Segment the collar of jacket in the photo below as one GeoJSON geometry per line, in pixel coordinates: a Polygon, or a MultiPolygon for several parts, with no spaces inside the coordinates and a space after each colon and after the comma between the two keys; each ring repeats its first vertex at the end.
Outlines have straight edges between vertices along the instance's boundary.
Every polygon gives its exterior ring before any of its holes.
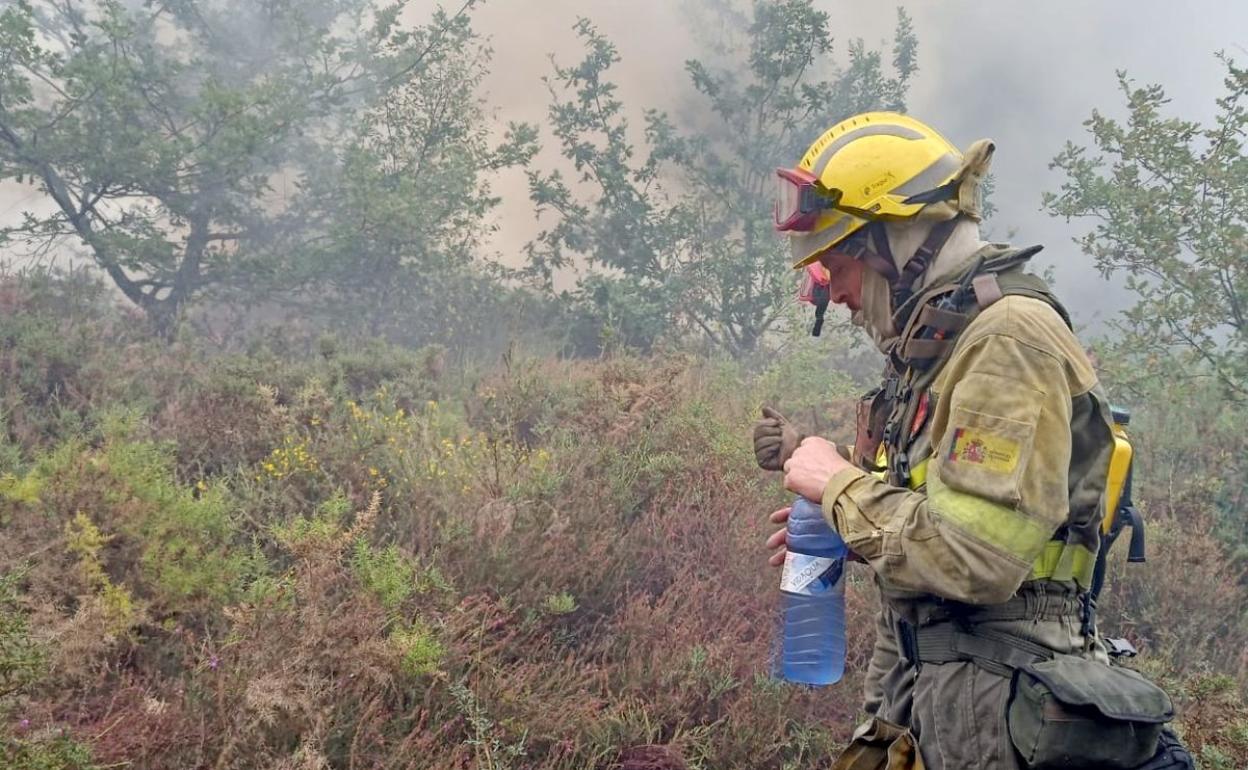
{"type": "MultiPolygon", "coordinates": [[[[954,290],[968,280],[970,271],[974,270],[976,275],[999,273],[1019,269],[1044,247],[1037,245],[1017,250],[1005,244],[986,244],[958,263],[953,269],[933,277],[922,291],[918,292],[899,308],[895,312],[892,319],[894,327],[902,332],[894,339],[889,353],[893,353],[911,337],[922,331],[914,322],[925,307],[954,290]]],[[[966,307],[956,308],[956,312],[965,312],[966,307]]]]}

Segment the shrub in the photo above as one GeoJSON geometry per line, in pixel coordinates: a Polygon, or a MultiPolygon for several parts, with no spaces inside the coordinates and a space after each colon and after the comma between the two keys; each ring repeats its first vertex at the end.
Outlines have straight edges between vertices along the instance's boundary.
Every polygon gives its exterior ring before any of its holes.
{"type": "MultiPolygon", "coordinates": [[[[756,470],[746,436],[759,404],[775,400],[805,427],[842,436],[848,383],[811,383],[785,362],[754,378],[735,363],[673,355],[570,363],[509,353],[500,363],[424,380],[417,354],[390,368],[383,349],[361,354],[360,372],[345,374],[340,352],[219,354],[190,343],[175,355],[137,348],[99,382],[74,421],[47,422],[37,441],[10,445],[14,463],[0,470],[0,565],[28,564],[23,574],[0,579],[0,679],[19,689],[0,697],[5,759],[68,766],[220,767],[293,766],[432,768],[484,766],[563,770],[624,767],[798,768],[825,764],[853,728],[878,599],[865,569],[848,573],[849,665],[842,684],[815,692],[772,679],[779,608],[776,575],[762,566],[763,519],[786,499],[775,477],[756,470]],[[24,717],[36,727],[19,735],[10,728],[24,717]]],[[[1116,552],[1101,619],[1106,630],[1125,630],[1145,651],[1136,662],[1176,694],[1185,734],[1209,765],[1243,755],[1246,719],[1239,693],[1247,678],[1241,561],[1226,551],[1220,509],[1227,488],[1215,467],[1232,440],[1219,431],[1216,451],[1191,453],[1171,485],[1153,419],[1142,412],[1133,430],[1142,461],[1136,498],[1150,520],[1150,563],[1127,570],[1116,552]]],[[[95,371],[112,355],[102,347],[80,364],[95,371]]]]}

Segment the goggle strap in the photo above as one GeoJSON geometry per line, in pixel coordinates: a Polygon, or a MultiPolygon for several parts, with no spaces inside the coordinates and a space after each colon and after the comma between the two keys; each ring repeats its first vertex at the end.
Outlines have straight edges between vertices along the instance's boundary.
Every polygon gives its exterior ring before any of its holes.
{"type": "Polygon", "coordinates": [[[902,202],[906,204],[925,204],[954,199],[958,196],[961,179],[956,179],[933,189],[918,193],[907,198],[902,202]]]}
{"type": "Polygon", "coordinates": [[[830,301],[829,297],[825,294],[815,305],[815,321],[811,332],[812,336],[817,337],[821,336],[821,332],[824,324],[825,315],[830,301]]]}

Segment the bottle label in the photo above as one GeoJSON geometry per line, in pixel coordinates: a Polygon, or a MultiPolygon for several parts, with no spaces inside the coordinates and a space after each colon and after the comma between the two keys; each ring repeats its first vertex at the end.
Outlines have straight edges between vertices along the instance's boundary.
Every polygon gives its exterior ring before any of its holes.
{"type": "Polygon", "coordinates": [[[817,596],[826,593],[840,577],[840,559],[828,557],[818,557],[787,551],[781,579],[781,591],[788,594],[811,596],[817,596]]]}

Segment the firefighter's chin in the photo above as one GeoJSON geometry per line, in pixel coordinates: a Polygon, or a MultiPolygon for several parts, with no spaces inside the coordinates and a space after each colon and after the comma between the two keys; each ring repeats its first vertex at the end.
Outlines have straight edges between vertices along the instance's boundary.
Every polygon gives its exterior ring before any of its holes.
{"type": "Polygon", "coordinates": [[[891,329],[886,332],[882,330],[875,324],[871,323],[865,311],[860,309],[851,311],[850,321],[853,325],[865,331],[879,351],[887,355],[891,349],[897,338],[897,333],[891,329]]]}

